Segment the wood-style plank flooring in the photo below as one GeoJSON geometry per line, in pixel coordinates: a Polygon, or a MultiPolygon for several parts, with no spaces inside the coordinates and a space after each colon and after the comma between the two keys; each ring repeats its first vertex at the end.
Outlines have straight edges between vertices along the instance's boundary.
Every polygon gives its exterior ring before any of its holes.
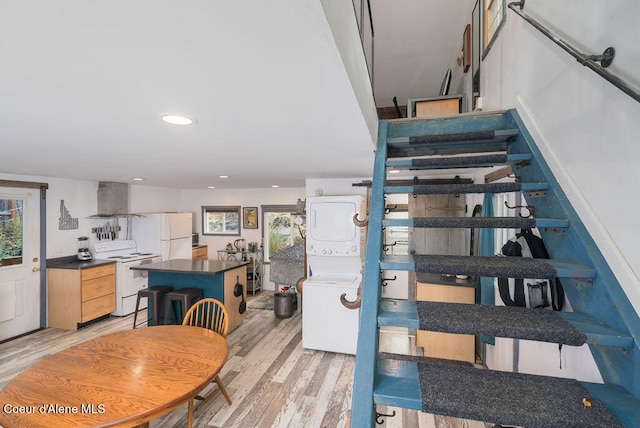
{"type": "MultiPolygon", "coordinates": [[[[303,349],[301,345],[301,315],[297,313],[289,319],[278,319],[271,310],[249,309],[242,325],[228,335],[229,357],[221,372],[221,377],[233,402],[230,407],[220,393],[195,414],[194,427],[287,427],[322,428],[345,427],[349,416],[355,356],[303,349]]],[[[4,387],[15,375],[47,355],[93,337],[131,328],[133,315],[123,317],[113,317],[88,326],[76,332],[53,329],[47,329],[0,344],[0,388],[4,387]]],[[[480,422],[430,415],[415,411],[379,406],[377,412],[389,414],[396,410],[396,417],[384,418],[380,428],[486,428],[492,426],[480,422]]],[[[406,330],[389,328],[381,331],[381,351],[420,356],[421,348],[416,348],[406,330]]],[[[187,410],[185,405],[150,423],[150,427],[185,427],[187,410]]],[[[248,297],[248,302],[262,294],[248,297]]]]}

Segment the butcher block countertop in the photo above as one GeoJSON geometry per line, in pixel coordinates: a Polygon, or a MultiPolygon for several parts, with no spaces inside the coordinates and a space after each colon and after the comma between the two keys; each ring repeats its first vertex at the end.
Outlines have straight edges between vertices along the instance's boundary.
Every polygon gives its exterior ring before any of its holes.
{"type": "Polygon", "coordinates": [[[131,267],[131,270],[138,270],[152,272],[160,272],[183,273],[209,275],[214,275],[228,271],[240,267],[248,265],[248,261],[242,262],[228,261],[206,260],[175,259],[161,262],[147,264],[131,267]]]}

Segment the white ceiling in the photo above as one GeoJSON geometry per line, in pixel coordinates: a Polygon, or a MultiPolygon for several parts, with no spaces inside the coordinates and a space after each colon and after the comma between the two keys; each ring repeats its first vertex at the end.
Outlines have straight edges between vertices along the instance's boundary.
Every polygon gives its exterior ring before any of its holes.
{"type": "MultiPolygon", "coordinates": [[[[132,182],[133,177],[143,177],[147,185],[180,188],[263,188],[275,184],[285,187],[303,187],[305,178],[369,177],[372,172],[374,143],[352,90],[319,0],[238,0],[223,2],[200,0],[180,2],[165,0],[59,0],[0,1],[0,137],[2,141],[0,173],[105,181],[132,182]],[[196,119],[197,124],[186,127],[171,126],[159,120],[166,113],[183,113],[196,119]],[[231,179],[221,180],[218,175],[230,175],[231,179]]],[[[439,87],[444,65],[434,66],[433,88],[439,87]]],[[[395,27],[385,28],[383,14],[377,20],[382,35],[395,27]]],[[[376,61],[400,61],[376,51],[376,61]]],[[[388,91],[403,97],[407,81],[400,81],[402,89],[388,91]]],[[[409,3],[436,4],[437,0],[419,2],[404,0],[395,4],[409,3]]],[[[377,78],[376,91],[383,92],[384,82],[377,78]]],[[[461,37],[463,26],[456,25],[455,38],[461,37]]],[[[427,40],[421,43],[425,49],[432,44],[427,40]]],[[[425,65],[412,72],[425,72],[425,65]]],[[[454,0],[464,6],[469,0],[454,0]]]]}

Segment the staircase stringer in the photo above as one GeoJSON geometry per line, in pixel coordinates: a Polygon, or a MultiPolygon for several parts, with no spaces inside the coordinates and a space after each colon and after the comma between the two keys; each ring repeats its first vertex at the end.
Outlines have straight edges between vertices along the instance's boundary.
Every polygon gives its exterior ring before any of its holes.
{"type": "Polygon", "coordinates": [[[386,179],[385,168],[387,153],[387,142],[388,121],[380,121],[378,128],[378,137],[372,181],[370,206],[368,216],[368,227],[365,260],[365,266],[362,283],[362,302],[360,310],[360,321],[354,375],[354,385],[352,395],[352,407],[350,419],[350,427],[375,427],[375,409],[373,398],[377,367],[379,340],[377,322],[381,292],[380,262],[382,255],[383,241],[382,222],[384,215],[384,188],[386,179]]]}
{"type": "Polygon", "coordinates": [[[634,339],[634,347],[630,349],[590,345],[591,352],[605,382],[622,386],[640,399],[640,379],[636,376],[640,365],[640,319],[607,262],[558,182],[517,112],[509,109],[508,114],[514,123],[521,131],[520,137],[509,146],[509,151],[515,153],[532,153],[533,157],[531,164],[523,168],[515,168],[515,173],[525,182],[548,182],[551,188],[541,197],[531,197],[524,193],[527,204],[535,206],[536,217],[567,218],[570,225],[562,235],[542,228],[540,232],[551,258],[565,260],[593,267],[597,273],[596,278],[590,284],[578,279],[563,280],[562,284],[574,311],[587,313],[622,331],[628,332],[634,339]]]}

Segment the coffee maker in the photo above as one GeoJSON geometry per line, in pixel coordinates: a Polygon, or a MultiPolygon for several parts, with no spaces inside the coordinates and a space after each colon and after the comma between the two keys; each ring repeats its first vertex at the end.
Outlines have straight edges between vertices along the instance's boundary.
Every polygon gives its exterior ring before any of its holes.
{"type": "Polygon", "coordinates": [[[82,237],[78,237],[78,248],[77,259],[83,261],[91,260],[92,256],[89,247],[89,238],[85,236],[80,236],[82,237]]]}

